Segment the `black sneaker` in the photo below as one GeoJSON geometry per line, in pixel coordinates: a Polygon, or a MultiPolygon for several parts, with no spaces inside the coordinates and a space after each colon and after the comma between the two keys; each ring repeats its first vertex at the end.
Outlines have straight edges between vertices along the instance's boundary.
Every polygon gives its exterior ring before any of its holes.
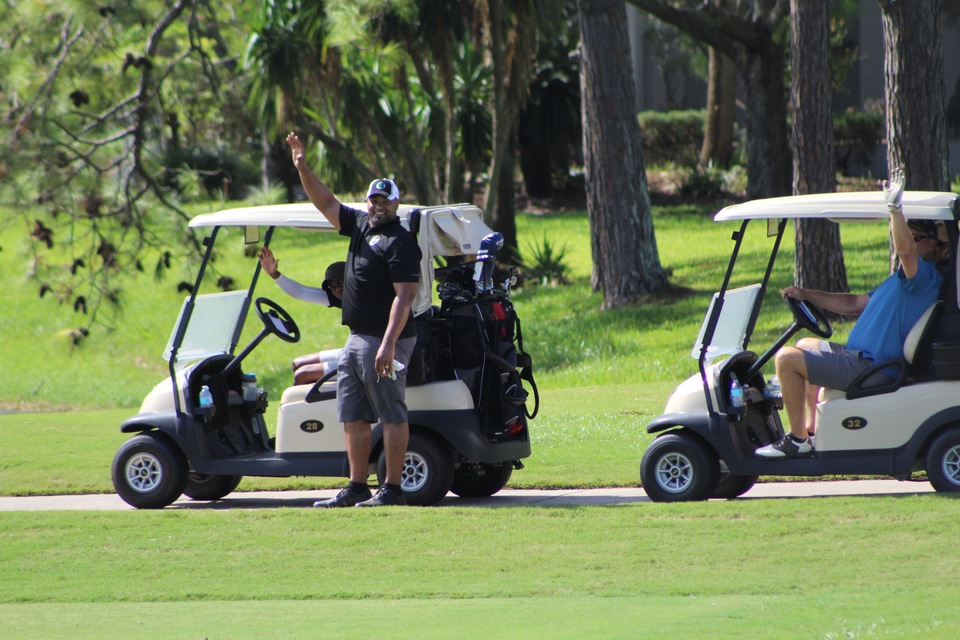
{"type": "Polygon", "coordinates": [[[402,493],[397,493],[385,486],[381,486],[373,497],[358,503],[354,506],[361,507],[398,506],[405,505],[405,499],[402,493]]]}
{"type": "Polygon", "coordinates": [[[790,457],[800,455],[808,455],[812,453],[813,447],[810,438],[805,439],[802,443],[796,443],[788,433],[776,442],[757,449],[755,455],[766,458],[775,459],[790,457]]]}
{"type": "Polygon", "coordinates": [[[361,502],[369,500],[372,495],[368,487],[361,491],[355,491],[348,487],[341,490],[334,498],[315,502],[312,507],[319,508],[328,508],[351,507],[356,505],[361,502]]]}

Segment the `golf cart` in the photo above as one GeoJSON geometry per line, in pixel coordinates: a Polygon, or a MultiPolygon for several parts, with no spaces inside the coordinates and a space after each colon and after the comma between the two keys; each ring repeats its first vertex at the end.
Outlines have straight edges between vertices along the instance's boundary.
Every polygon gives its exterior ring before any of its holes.
{"type": "Polygon", "coordinates": [[[952,251],[939,301],[926,310],[905,341],[902,360],[878,363],[845,391],[823,389],[817,406],[815,448],[809,456],[769,460],[755,455],[754,450],[779,439],[785,433],[780,415],[783,408],[777,387],[761,373],[778,349],[802,329],[826,340],[833,332],[828,318],[812,303],[786,300],[795,320],[761,355],[747,349],[765,297],[772,294],[771,304],[778,304],[779,292],[767,290],[784,233],[796,219],[887,224],[889,216],[883,193],[829,193],[758,200],[724,208],[714,217],[717,222],[738,222],[732,254],[721,286],[708,309],[693,353],[700,371],[679,385],[667,402],[664,414],[649,423],[647,432],[658,435],[643,455],[639,473],[646,493],[654,501],[666,502],[738,497],[750,489],[760,476],[881,475],[904,480],[923,470],[936,491],[960,493],[960,310],[958,306],[957,246],[960,205],[955,193],[905,192],[902,207],[907,220],[936,220],[952,251]],[[728,288],[748,229],[765,232],[773,246],[764,272],[754,285],[728,288]],[[893,367],[897,378],[873,375],[893,367]],[[742,395],[730,392],[741,385],[742,395]]]}
{"type": "MultiPolygon", "coordinates": [[[[248,289],[199,295],[219,232],[225,227],[243,227],[245,242],[259,244],[261,228],[266,228],[262,246],[268,246],[277,230],[334,232],[334,228],[310,203],[233,209],[195,217],[189,227],[211,230],[204,242],[206,248],[191,294],[186,298],[165,351],[170,375],[147,395],[138,413],[121,424],[122,433],[135,434],[118,449],[111,468],[114,487],[122,499],[136,508],[163,508],[184,495],[196,500],[217,500],[235,490],[243,476],[350,476],[342,424],[337,420],[335,371],[313,384],[290,386],[281,395],[275,432],[270,435],[264,416],[269,400],[253,375],[242,370],[257,346],[270,335],[290,343],[300,340],[300,330],[291,316],[271,299],[253,296],[262,270],[257,260],[248,289]],[[264,326],[249,344],[235,354],[251,306],[264,326]]],[[[422,252],[421,279],[413,308],[418,340],[408,371],[406,400],[409,412],[410,438],[401,482],[408,505],[434,505],[450,491],[465,497],[485,497],[500,491],[531,451],[527,422],[538,409],[528,412],[521,374],[531,386],[530,357],[523,352],[518,320],[508,296],[512,278],[496,288],[493,281],[495,255],[503,239],[484,224],[481,211],[472,205],[425,207],[402,205],[398,213],[404,226],[415,234],[422,252]],[[440,279],[440,306],[432,305],[434,281],[440,279]],[[438,258],[447,264],[435,269],[438,258]]],[[[370,469],[383,482],[382,424],[374,427],[370,469]]]]}

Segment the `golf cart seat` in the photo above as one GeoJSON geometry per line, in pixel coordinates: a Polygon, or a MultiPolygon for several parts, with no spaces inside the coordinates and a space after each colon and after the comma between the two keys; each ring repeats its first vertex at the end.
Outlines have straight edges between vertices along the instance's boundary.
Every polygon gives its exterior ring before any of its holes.
{"type": "MultiPolygon", "coordinates": [[[[309,393],[316,385],[315,383],[309,383],[307,384],[295,385],[288,388],[283,392],[280,402],[281,405],[304,401],[309,393]]],[[[332,392],[335,397],[336,387],[336,380],[324,382],[319,389],[320,393],[332,392]]]]}
{"type": "MultiPolygon", "coordinates": [[[[425,407],[448,410],[474,410],[474,400],[467,386],[461,380],[447,380],[406,388],[405,400],[409,408],[414,409],[425,407]]],[[[304,401],[311,402],[317,399],[327,399],[336,397],[336,380],[328,380],[320,384],[314,397],[307,397],[317,384],[313,383],[293,386],[286,389],[281,398],[281,405],[304,401]]]]}
{"type": "Polygon", "coordinates": [[[888,393],[892,392],[913,381],[918,354],[929,351],[928,338],[943,301],[939,299],[929,306],[911,328],[904,341],[902,359],[890,359],[876,364],[856,378],[846,392],[823,388],[819,399],[826,400],[845,397],[853,399],[888,393]],[[892,367],[896,368],[896,378],[891,379],[886,375],[880,378],[883,382],[877,383],[873,379],[884,370],[892,367]]]}

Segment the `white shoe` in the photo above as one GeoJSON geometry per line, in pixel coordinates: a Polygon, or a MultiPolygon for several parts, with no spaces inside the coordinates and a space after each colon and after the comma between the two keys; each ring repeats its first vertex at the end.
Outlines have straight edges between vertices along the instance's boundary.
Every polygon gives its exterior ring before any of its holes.
{"type": "Polygon", "coordinates": [[[785,458],[800,455],[807,455],[813,452],[813,445],[809,437],[800,443],[795,442],[788,433],[776,442],[757,449],[755,455],[766,458],[773,459],[785,458]]]}

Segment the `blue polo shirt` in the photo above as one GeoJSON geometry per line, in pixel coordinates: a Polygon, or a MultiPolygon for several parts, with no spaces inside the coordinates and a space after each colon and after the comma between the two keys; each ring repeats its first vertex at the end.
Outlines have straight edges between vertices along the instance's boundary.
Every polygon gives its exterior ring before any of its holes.
{"type": "Polygon", "coordinates": [[[870,300],[851,331],[846,346],[848,350],[861,350],[865,358],[871,358],[876,362],[903,358],[903,345],[907,334],[926,309],[938,298],[942,281],[942,277],[934,263],[919,259],[917,271],[913,278],[905,278],[902,268],[888,278],[876,289],[870,293],[870,300]]]}

